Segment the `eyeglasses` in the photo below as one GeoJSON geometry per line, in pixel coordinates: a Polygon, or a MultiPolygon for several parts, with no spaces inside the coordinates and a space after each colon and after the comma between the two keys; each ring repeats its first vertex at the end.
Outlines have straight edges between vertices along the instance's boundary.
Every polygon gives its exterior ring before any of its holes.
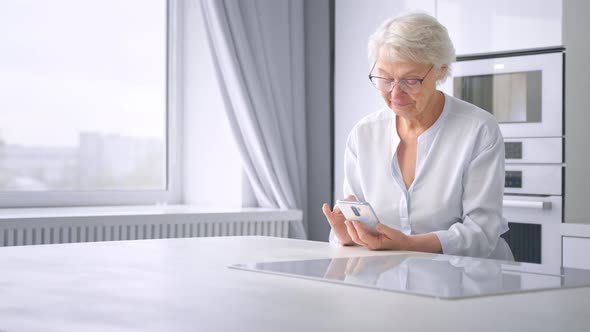
{"type": "Polygon", "coordinates": [[[423,78],[419,79],[406,79],[397,81],[377,76],[371,75],[377,63],[375,62],[369,74],[369,78],[372,84],[379,90],[385,92],[391,92],[396,84],[405,92],[410,94],[417,93],[420,91],[423,82],[426,78],[434,66],[433,64],[423,78]]]}

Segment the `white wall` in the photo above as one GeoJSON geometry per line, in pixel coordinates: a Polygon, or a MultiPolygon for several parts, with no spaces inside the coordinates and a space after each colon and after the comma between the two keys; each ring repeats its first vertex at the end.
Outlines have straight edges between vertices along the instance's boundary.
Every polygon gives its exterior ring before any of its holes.
{"type": "Polygon", "coordinates": [[[224,109],[208,44],[204,23],[202,19],[199,1],[181,1],[183,17],[181,42],[184,47],[182,51],[183,59],[183,124],[184,140],[183,155],[184,203],[200,205],[215,206],[240,207],[242,203],[242,167],[238,149],[234,141],[224,109]]]}
{"type": "Polygon", "coordinates": [[[396,1],[386,0],[361,1],[355,0],[337,0],[335,8],[335,88],[334,94],[335,102],[335,118],[334,135],[335,141],[334,162],[335,182],[334,195],[336,199],[342,198],[343,168],[343,156],[346,139],[351,129],[363,116],[382,108],[386,107],[378,92],[371,84],[368,78],[370,67],[367,55],[367,48],[368,38],[385,19],[396,16],[405,11],[414,10],[420,10],[435,15],[435,0],[396,1]]]}

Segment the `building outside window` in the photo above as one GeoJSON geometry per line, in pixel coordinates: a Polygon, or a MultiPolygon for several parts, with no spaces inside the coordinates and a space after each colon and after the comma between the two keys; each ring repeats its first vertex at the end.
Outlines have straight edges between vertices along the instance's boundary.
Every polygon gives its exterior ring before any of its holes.
{"type": "Polygon", "coordinates": [[[119,204],[126,202],[145,203],[152,201],[169,201],[172,193],[170,159],[174,153],[170,135],[174,108],[170,107],[171,39],[171,0],[99,0],[87,1],[65,0],[20,0],[0,2],[0,195],[3,199],[2,207],[36,205],[35,201],[48,203],[44,205],[82,205],[86,203],[119,204]]]}

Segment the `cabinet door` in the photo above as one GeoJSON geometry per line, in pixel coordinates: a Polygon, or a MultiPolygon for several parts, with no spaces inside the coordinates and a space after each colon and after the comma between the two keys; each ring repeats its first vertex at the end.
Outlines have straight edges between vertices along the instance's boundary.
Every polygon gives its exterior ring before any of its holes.
{"type": "Polygon", "coordinates": [[[437,17],[442,24],[446,26],[455,46],[457,55],[473,54],[558,46],[562,46],[562,0],[546,0],[541,2],[536,0],[493,0],[437,0],[437,17]]]}
{"type": "Polygon", "coordinates": [[[590,238],[571,237],[563,236],[563,266],[566,267],[584,269],[590,269],[590,260],[588,257],[588,252],[590,252],[590,238]]]}

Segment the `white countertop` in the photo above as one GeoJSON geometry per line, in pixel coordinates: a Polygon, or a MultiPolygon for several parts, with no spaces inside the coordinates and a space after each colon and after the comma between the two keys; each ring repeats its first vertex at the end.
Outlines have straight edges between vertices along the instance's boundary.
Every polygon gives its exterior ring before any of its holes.
{"type": "Polygon", "coordinates": [[[372,252],[360,247],[335,248],[326,243],[263,237],[219,237],[68,244],[0,248],[0,331],[233,331],[487,331],[586,331],[590,323],[590,287],[532,292],[455,300],[444,300],[231,269],[226,266],[236,263],[392,254],[388,251],[372,252]]]}
{"type": "Polygon", "coordinates": [[[589,238],[590,238],[590,223],[562,223],[560,226],[562,236],[584,237],[589,238]]]}

